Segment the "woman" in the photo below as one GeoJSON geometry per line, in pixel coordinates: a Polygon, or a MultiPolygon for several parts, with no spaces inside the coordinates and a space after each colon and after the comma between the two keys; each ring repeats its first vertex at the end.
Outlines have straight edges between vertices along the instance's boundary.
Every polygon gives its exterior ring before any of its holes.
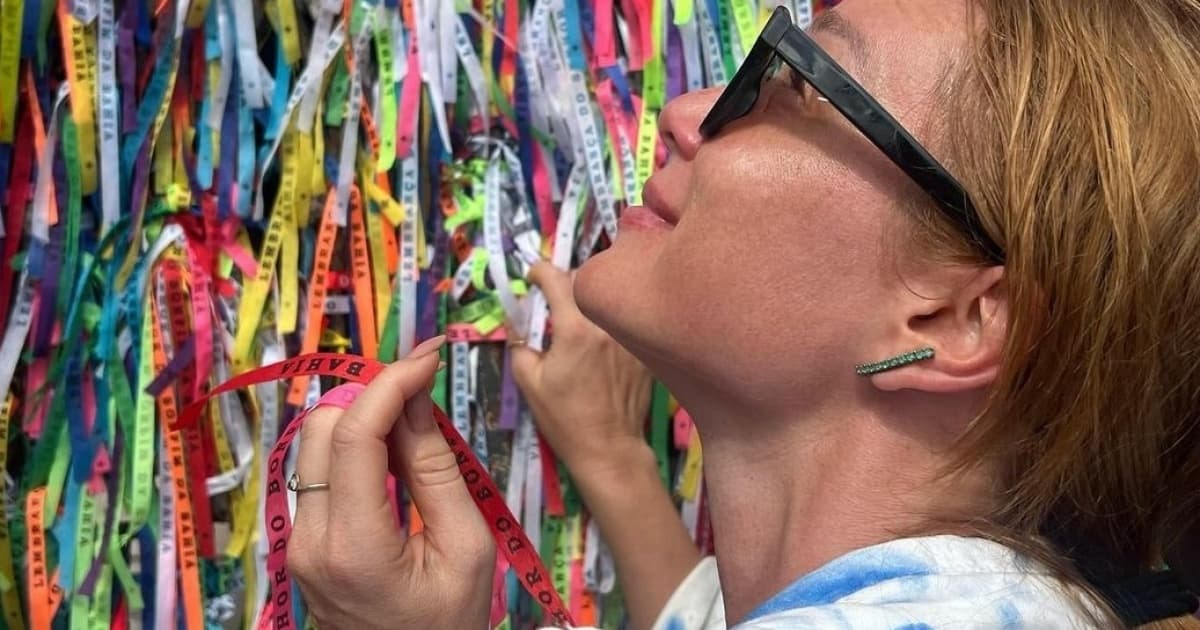
{"type": "MultiPolygon", "coordinates": [[[[1173,618],[1177,628],[1196,604],[1161,567],[1173,532],[1184,531],[1200,485],[1200,368],[1200,179],[1200,5],[1193,0],[1146,0],[1134,3],[1064,0],[849,0],[814,23],[810,39],[775,17],[727,91],[687,94],[664,109],[660,126],[672,157],[645,187],[646,208],[626,210],[616,244],[584,266],[572,287],[581,311],[650,368],[691,412],[702,438],[717,559],[701,563],[668,526],[666,499],[640,476],[650,463],[640,446],[598,449],[555,430],[537,363],[567,359],[520,355],[521,375],[548,437],[579,481],[626,580],[635,625],[750,628],[1117,627],[1173,618]],[[635,511],[602,494],[604,475],[619,475],[643,500],[635,511]],[[663,545],[628,544],[631,521],[666,538],[663,545]]],[[[332,489],[301,494],[288,556],[312,611],[324,627],[480,628],[486,624],[494,549],[431,419],[427,387],[438,362],[427,346],[385,371],[344,414],[323,409],[312,416],[298,461],[299,476],[332,489]],[[384,472],[389,463],[406,477],[428,529],[408,541],[396,530],[386,503],[384,472]]],[[[537,276],[551,298],[559,347],[587,328],[573,325],[571,286],[543,270],[537,276]]],[[[592,426],[619,436],[619,420],[592,426]]]]}

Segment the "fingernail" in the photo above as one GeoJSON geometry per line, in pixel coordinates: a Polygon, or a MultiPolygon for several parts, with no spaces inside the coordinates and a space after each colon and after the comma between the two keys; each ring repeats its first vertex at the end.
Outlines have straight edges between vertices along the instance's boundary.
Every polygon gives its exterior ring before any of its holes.
{"type": "Polygon", "coordinates": [[[407,358],[412,359],[420,358],[440,349],[446,339],[446,335],[439,335],[439,336],[431,338],[418,345],[408,354],[407,358]]]}
{"type": "Polygon", "coordinates": [[[441,371],[447,367],[447,363],[444,361],[439,361],[438,368],[437,366],[437,371],[441,371]]]}
{"type": "Polygon", "coordinates": [[[432,402],[428,393],[424,393],[405,402],[405,416],[410,430],[417,434],[436,430],[436,423],[433,417],[432,402]]]}

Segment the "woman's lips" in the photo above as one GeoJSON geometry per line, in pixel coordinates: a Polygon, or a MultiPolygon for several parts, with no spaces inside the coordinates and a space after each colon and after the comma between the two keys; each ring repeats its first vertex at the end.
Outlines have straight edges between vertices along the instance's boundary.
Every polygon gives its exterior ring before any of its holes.
{"type": "Polygon", "coordinates": [[[648,230],[668,231],[674,227],[657,213],[645,206],[632,206],[627,208],[622,212],[619,223],[621,228],[648,230]]]}
{"type": "Polygon", "coordinates": [[[659,191],[656,181],[653,177],[648,180],[643,188],[643,199],[644,207],[662,219],[663,221],[672,226],[678,223],[679,217],[677,213],[672,211],[670,205],[666,203],[659,191]]]}

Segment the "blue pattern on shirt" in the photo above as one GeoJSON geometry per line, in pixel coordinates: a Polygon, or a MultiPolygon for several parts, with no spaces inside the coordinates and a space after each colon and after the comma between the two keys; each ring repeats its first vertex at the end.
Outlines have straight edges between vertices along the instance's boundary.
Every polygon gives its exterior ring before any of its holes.
{"type": "Polygon", "coordinates": [[[747,621],[770,614],[796,608],[829,604],[863,589],[885,581],[900,578],[917,578],[931,574],[931,567],[919,558],[898,553],[881,553],[872,548],[845,556],[798,580],[747,615],[747,621]]]}
{"type": "Polygon", "coordinates": [[[982,539],[946,535],[895,540],[849,553],[798,579],[759,607],[735,627],[741,630],[1027,630],[1097,628],[1084,611],[1088,598],[1061,583],[1042,566],[1002,545],[982,539]]]}
{"type": "Polygon", "coordinates": [[[1023,626],[1022,618],[1019,611],[1011,601],[1004,601],[999,606],[999,616],[1002,623],[1002,630],[1020,630],[1023,626]]]}

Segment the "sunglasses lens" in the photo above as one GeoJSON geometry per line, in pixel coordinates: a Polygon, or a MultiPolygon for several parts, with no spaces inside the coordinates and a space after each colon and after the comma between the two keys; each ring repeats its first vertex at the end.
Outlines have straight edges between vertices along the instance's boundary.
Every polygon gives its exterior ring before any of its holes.
{"type": "Polygon", "coordinates": [[[783,61],[761,41],[756,43],[750,56],[744,62],[720,96],[712,109],[701,125],[702,136],[710,137],[719,132],[722,127],[748,114],[753,108],[758,99],[763,84],[783,61]]]}

